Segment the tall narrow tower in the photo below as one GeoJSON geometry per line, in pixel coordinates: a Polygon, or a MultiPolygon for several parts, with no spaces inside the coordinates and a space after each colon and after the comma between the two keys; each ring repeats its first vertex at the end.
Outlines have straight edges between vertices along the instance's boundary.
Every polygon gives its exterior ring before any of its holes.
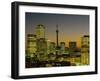
{"type": "Polygon", "coordinates": [[[58,25],[56,25],[56,38],[57,48],[59,46],[59,42],[57,41],[59,41],[58,36],[59,30],[58,29],[58,25]]]}
{"type": "Polygon", "coordinates": [[[56,55],[60,54],[60,50],[59,41],[59,37],[58,39],[59,35],[58,25],[56,25],[56,45],[57,43],[56,48],[56,55]]]}

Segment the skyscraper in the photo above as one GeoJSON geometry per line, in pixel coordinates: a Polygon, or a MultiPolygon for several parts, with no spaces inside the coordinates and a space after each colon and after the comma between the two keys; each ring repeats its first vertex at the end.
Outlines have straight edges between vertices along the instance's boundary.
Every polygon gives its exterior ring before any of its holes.
{"type": "Polygon", "coordinates": [[[77,43],[75,41],[71,41],[70,43],[69,41],[69,50],[70,54],[75,54],[75,51],[77,47],[77,43]]]}
{"type": "Polygon", "coordinates": [[[51,43],[50,40],[46,40],[47,44],[47,54],[50,54],[50,47],[51,43]]]}
{"type": "Polygon", "coordinates": [[[36,35],[32,34],[28,34],[27,37],[27,52],[29,56],[33,57],[34,55],[35,53],[36,55],[37,48],[36,39],[36,35]]]}
{"type": "Polygon", "coordinates": [[[65,42],[60,42],[60,45],[61,49],[60,47],[61,54],[64,54],[65,52],[65,42]]]}
{"type": "Polygon", "coordinates": [[[38,55],[37,56],[40,61],[43,60],[41,61],[46,60],[47,54],[47,43],[45,39],[46,38],[39,38],[41,39],[37,39],[37,51],[38,55]]]}
{"type": "Polygon", "coordinates": [[[88,65],[89,63],[89,35],[84,35],[81,39],[81,63],[84,65],[88,65]]]}
{"type": "Polygon", "coordinates": [[[36,33],[37,39],[44,38],[45,38],[45,29],[44,25],[40,24],[38,25],[37,25],[36,29],[36,33]]]}
{"type": "Polygon", "coordinates": [[[50,42],[50,53],[51,53],[55,54],[56,50],[55,51],[56,47],[56,46],[54,42],[50,42]]]}

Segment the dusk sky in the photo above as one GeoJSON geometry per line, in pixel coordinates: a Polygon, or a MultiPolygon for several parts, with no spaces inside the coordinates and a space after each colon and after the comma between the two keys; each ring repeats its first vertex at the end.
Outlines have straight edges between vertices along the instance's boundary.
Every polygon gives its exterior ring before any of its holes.
{"type": "Polygon", "coordinates": [[[43,24],[45,26],[46,30],[45,29],[46,38],[52,41],[53,42],[57,41],[56,40],[56,25],[58,25],[59,33],[59,42],[65,42],[67,47],[68,47],[68,42],[71,41],[75,41],[77,42],[77,46],[80,47],[81,43],[81,37],[84,35],[89,35],[89,16],[87,15],[79,15],[63,14],[51,14],[47,13],[49,14],[45,13],[28,13],[30,12],[26,13],[25,21],[26,25],[25,24],[26,28],[26,31],[25,29],[26,35],[30,33],[36,34],[35,33],[35,29],[38,24],[43,24]]]}

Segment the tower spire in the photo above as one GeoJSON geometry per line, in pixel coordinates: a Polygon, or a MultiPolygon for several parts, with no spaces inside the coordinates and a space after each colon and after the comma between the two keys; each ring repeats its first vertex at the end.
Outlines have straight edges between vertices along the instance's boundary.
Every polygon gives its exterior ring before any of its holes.
{"type": "Polygon", "coordinates": [[[58,29],[58,25],[56,25],[56,38],[57,48],[59,46],[59,42],[57,41],[59,41],[58,36],[59,30],[58,29]]]}

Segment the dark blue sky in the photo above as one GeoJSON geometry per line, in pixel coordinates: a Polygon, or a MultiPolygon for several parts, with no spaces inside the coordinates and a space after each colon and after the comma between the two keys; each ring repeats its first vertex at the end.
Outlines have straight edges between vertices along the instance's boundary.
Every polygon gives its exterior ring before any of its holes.
{"type": "Polygon", "coordinates": [[[46,38],[50,40],[55,42],[56,40],[56,26],[58,23],[59,33],[59,41],[61,42],[63,41],[64,43],[65,41],[68,46],[68,42],[71,41],[77,41],[78,45],[79,46],[80,46],[80,42],[81,38],[80,37],[84,35],[88,35],[87,34],[89,35],[89,16],[87,15],[73,15],[69,14],[71,15],[67,14],[54,14],[38,13],[28,13],[30,12],[26,13],[26,20],[25,18],[26,26],[26,36],[29,33],[34,33],[35,35],[35,29],[38,24],[43,24],[45,26],[46,30],[45,29],[46,33],[46,38]]]}

